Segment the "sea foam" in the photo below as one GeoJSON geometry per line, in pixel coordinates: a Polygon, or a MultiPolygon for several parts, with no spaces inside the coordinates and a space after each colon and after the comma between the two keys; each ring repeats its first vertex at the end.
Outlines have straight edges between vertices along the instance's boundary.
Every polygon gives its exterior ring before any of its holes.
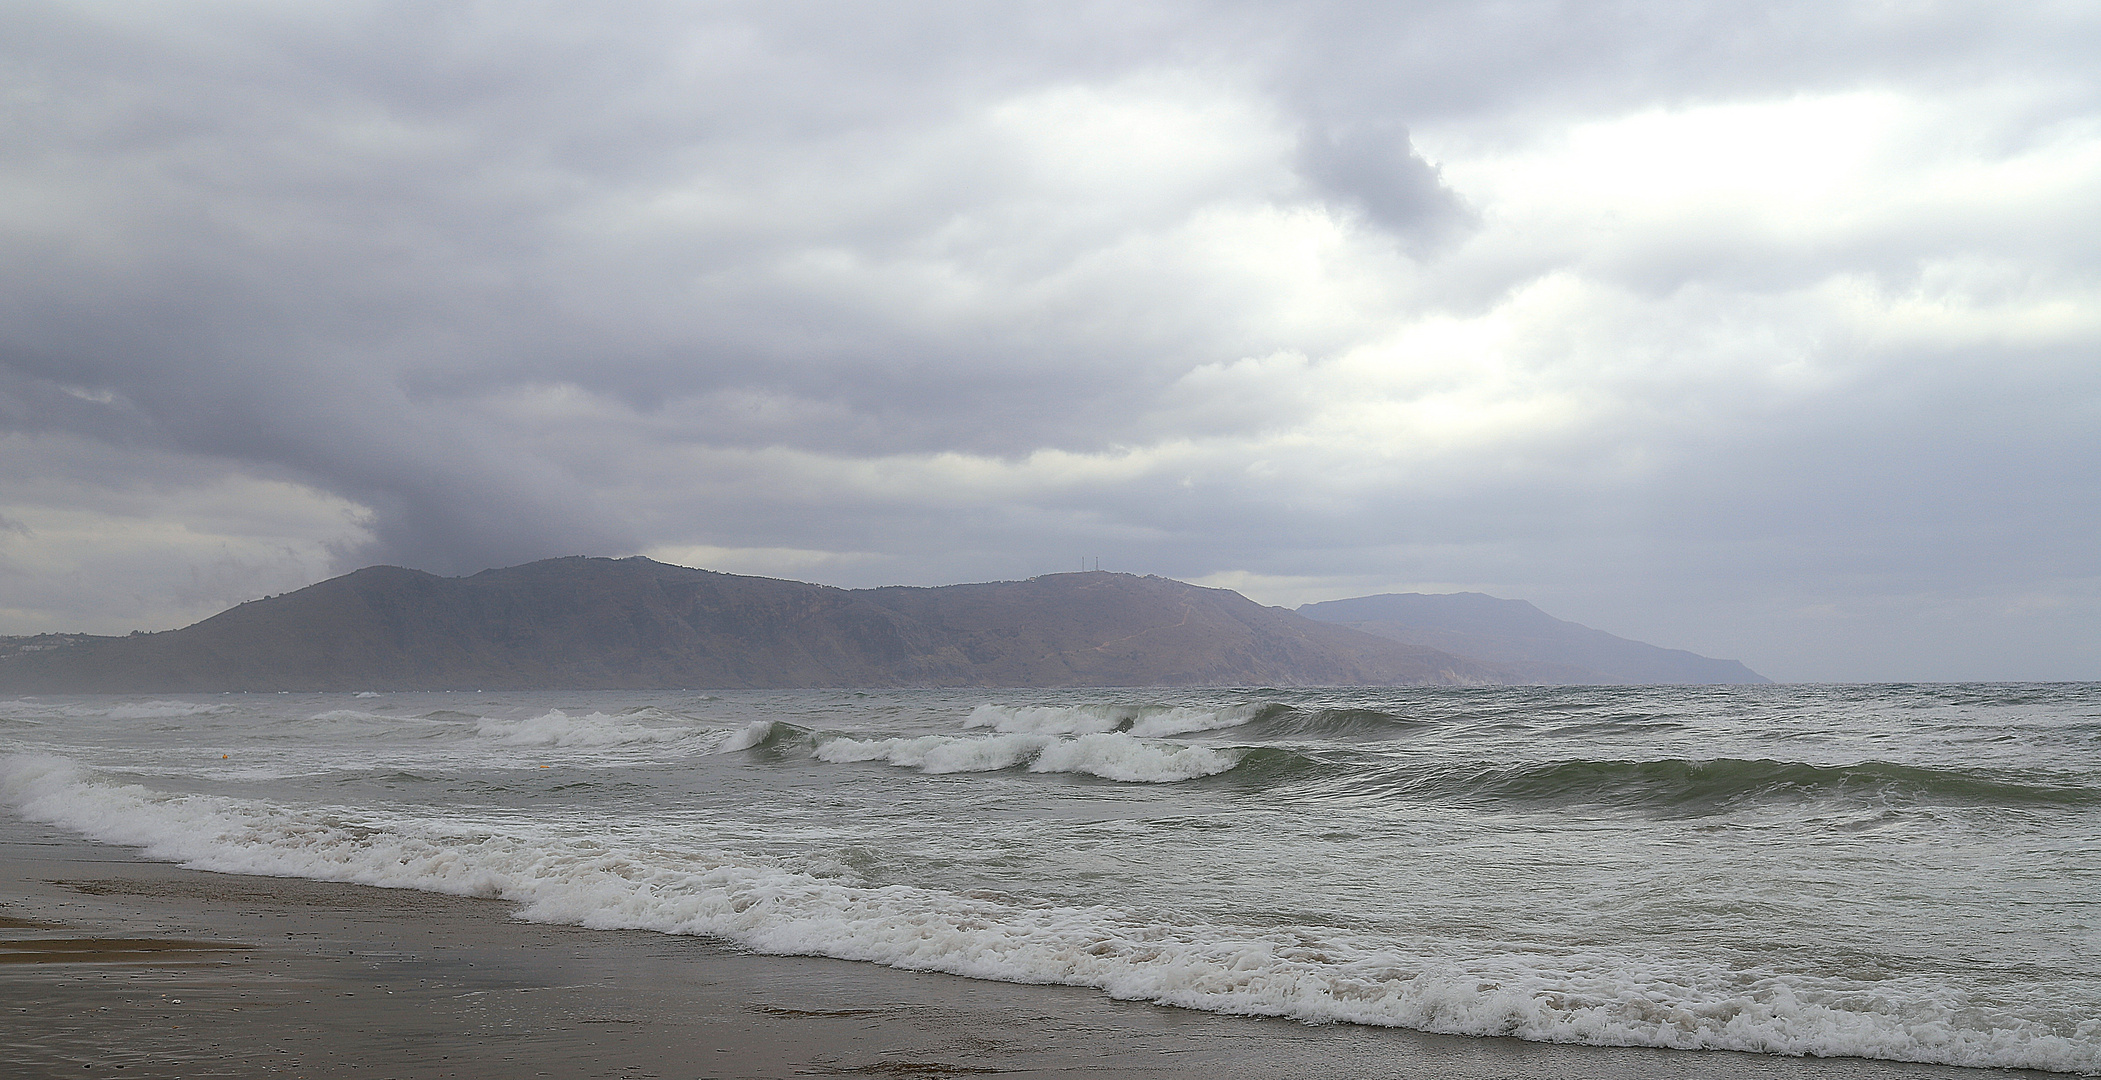
{"type": "Polygon", "coordinates": [[[935,735],[874,740],[835,738],[821,742],[812,753],[820,760],[835,762],[882,761],[931,773],[980,772],[1013,768],[1026,764],[1029,771],[1039,773],[1079,773],[1122,782],[1166,784],[1226,772],[1241,762],[1241,750],[1149,742],[1122,732],[1109,731],[1064,738],[1035,734],[976,736],[935,735]]]}
{"type": "Polygon", "coordinates": [[[1241,706],[1213,709],[1182,707],[1106,705],[1053,706],[1011,706],[989,703],[977,706],[964,721],[965,728],[989,728],[997,732],[1054,735],[1075,735],[1122,732],[1141,738],[1155,738],[1241,726],[1256,717],[1258,707],[1241,706]]]}
{"type": "Polygon", "coordinates": [[[530,920],[713,936],[760,952],[830,956],[990,979],[1097,987],[1116,997],[1216,1011],[1560,1042],[1882,1058],[1966,1066],[2101,1072],[2101,1024],[2066,1031],[2001,1016],[1991,1027],[1972,1026],[1966,1002],[1920,977],[1861,982],[1743,970],[1661,955],[1487,947],[1470,956],[1437,955],[1339,930],[1216,925],[1095,906],[1030,905],[902,885],[874,886],[823,878],[737,854],[676,853],[566,840],[522,826],[473,830],[461,825],[321,807],[287,807],[228,797],[170,793],[102,780],[63,756],[26,754],[0,757],[0,796],[26,816],[199,869],[310,878],[508,899],[530,920]]]}
{"type": "Polygon", "coordinates": [[[474,735],[504,746],[596,750],[662,746],[680,754],[733,752],[748,749],[765,741],[776,725],[771,721],[754,721],[728,729],[708,727],[678,720],[640,720],[594,712],[575,717],[559,709],[523,720],[478,718],[474,735]]]}

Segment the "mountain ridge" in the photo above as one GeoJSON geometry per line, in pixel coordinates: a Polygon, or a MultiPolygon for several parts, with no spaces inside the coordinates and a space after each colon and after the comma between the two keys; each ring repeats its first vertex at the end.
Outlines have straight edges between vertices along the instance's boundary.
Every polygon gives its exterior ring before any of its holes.
{"type": "Polygon", "coordinates": [[[1570,684],[1756,684],[1770,681],[1735,660],[1721,660],[1635,641],[1549,615],[1528,602],[1498,598],[1475,592],[1383,594],[1301,605],[1296,612],[1311,619],[1342,625],[1414,646],[1442,650],[1513,669],[1521,680],[1570,684]]]}
{"type": "Polygon", "coordinates": [[[17,639],[0,654],[0,690],[19,693],[526,689],[720,689],[870,686],[1392,685],[1498,683],[1511,676],[1505,668],[1260,606],[1237,593],[1165,579],[1096,571],[981,584],[858,590],[672,566],[647,559],[570,556],[450,578],[399,567],[367,567],[290,593],[245,603],[178,630],[116,638],[53,634],[47,648],[17,639]]]}

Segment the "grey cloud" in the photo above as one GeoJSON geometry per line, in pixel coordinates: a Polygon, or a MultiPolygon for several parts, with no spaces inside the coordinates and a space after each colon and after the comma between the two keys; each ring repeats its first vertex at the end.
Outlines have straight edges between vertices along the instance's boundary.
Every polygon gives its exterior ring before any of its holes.
{"type": "Polygon", "coordinates": [[[1372,122],[1337,126],[1309,125],[1299,138],[1299,170],[1322,197],[1355,209],[1417,250],[1433,248],[1471,223],[1474,215],[1461,198],[1442,183],[1437,169],[1413,150],[1406,129],[1393,122],[1372,122]]]}
{"type": "MultiPolygon", "coordinates": [[[[1492,4],[1447,0],[1399,5],[1367,0],[1316,0],[1259,23],[1278,89],[1310,114],[1346,116],[1370,103],[1403,103],[1416,125],[1435,119],[1485,119],[1484,132],[1497,134],[1497,118],[1520,110],[1582,115],[1645,106],[1674,106],[1739,96],[1779,96],[1893,83],[1959,87],[2018,69],[2062,87],[2062,117],[2092,108],[2097,88],[2080,74],[2101,38],[2101,13],[2074,6],[2009,6],[1976,0],[1920,5],[1792,0],[1755,4],[1712,2],[1653,5],[1532,0],[1492,4]]],[[[1279,10],[1258,1],[1243,9],[1273,14],[1279,10]]]]}
{"type": "MultiPolygon", "coordinates": [[[[2003,242],[1980,225],[1865,230],[1839,248],[1747,249],[1729,236],[1459,261],[1473,211],[1409,142],[1409,130],[1462,127],[1483,146],[1518,139],[1543,117],[1864,86],[1944,90],[2017,69],[2060,86],[2010,138],[2042,138],[2095,108],[2096,18],[2078,11],[1965,4],[1486,5],[1458,3],[627,5],[614,17],[583,6],[18,4],[9,13],[5,175],[38,202],[0,219],[0,429],[65,433],[138,452],[139,470],[207,457],[310,484],[371,508],[373,544],[342,556],[460,572],[536,557],[683,541],[875,552],[847,585],[1061,570],[1080,543],[1133,569],[1505,582],[1607,611],[1607,594],[1709,582],[1751,597],[1764,582],[1820,574],[1880,597],[1960,578],[1977,588],[2094,574],[2073,540],[2101,511],[2078,494],[2096,390],[2073,360],[1986,344],[1977,358],[1895,355],[1823,400],[1772,406],[1682,373],[1605,388],[1628,398],[1626,429],[1513,451],[1441,486],[1408,475],[1332,503],[1226,449],[1188,471],[1072,485],[988,505],[927,506],[865,493],[817,502],[759,479],[671,476],[649,462],[665,448],[791,449],[850,460],[954,452],[1016,463],[1041,450],[1089,451],[1262,433],[1319,408],[1276,380],[1192,391],[1190,372],[1285,351],[1322,361],[1358,343],[1345,319],[1284,321],[1260,287],[1127,251],[1217,205],[1327,203],[1401,239],[1429,282],[1381,314],[1479,309],[1543,274],[1577,265],[1654,300],[1698,288],[1784,293],[1836,272],[1865,271],[1900,286],[1925,259],[2003,242]],[[1182,73],[1268,109],[1282,139],[1273,166],[1123,217],[1087,218],[1081,197],[1019,189],[1016,167],[958,126],[1000,101],[1182,73]],[[518,418],[505,403],[551,387],[576,387],[611,416],[518,418]],[[1600,479],[1627,445],[1664,463],[1629,480],[1600,479]]],[[[2018,255],[2067,279],[2093,274],[2091,241],[2071,229],[2018,255]]]]}
{"type": "MultiPolygon", "coordinates": [[[[1118,488],[1034,497],[1034,514],[936,514],[936,534],[956,538],[954,545],[864,568],[871,584],[885,575],[932,583],[961,562],[985,576],[1012,576],[1034,565],[1014,554],[1036,551],[1051,570],[1062,564],[1029,529],[1052,519],[1064,544],[1107,548],[1113,563],[1191,578],[1233,569],[1337,581],[1337,595],[1438,582],[1533,598],[1565,615],[1622,632],[1743,658],[1782,678],[2077,678],[2094,669],[2096,640],[2085,627],[2101,610],[2101,556],[2090,539],[2101,510],[2101,427],[2092,423],[2101,377],[2078,346],[2016,348],[1922,347],[1842,343],[1857,384],[1842,394],[1761,385],[1753,378],[1631,388],[1615,421],[1511,449],[1433,477],[1396,468],[1386,480],[1336,501],[1322,492],[1327,460],[1281,461],[1273,479],[1254,479],[1229,455],[1199,467],[1190,489],[1159,472],[1118,488]]],[[[911,526],[893,522],[884,531],[901,542],[911,526]]]]}

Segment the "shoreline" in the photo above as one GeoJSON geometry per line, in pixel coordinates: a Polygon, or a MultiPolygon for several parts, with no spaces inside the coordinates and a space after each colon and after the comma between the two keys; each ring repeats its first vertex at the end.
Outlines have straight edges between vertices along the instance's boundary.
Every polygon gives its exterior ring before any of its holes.
{"type": "Polygon", "coordinates": [[[518,922],[505,902],[310,880],[209,873],[141,859],[129,848],[91,843],[8,813],[0,817],[0,984],[0,1057],[17,1077],[587,1077],[632,1078],[990,1075],[1030,1078],[1402,1077],[1489,1078],[1956,1080],[2065,1074],[1721,1052],[1589,1047],[1225,1015],[1113,1000],[1095,989],[990,982],[823,958],[763,956],[700,938],[518,922]]]}

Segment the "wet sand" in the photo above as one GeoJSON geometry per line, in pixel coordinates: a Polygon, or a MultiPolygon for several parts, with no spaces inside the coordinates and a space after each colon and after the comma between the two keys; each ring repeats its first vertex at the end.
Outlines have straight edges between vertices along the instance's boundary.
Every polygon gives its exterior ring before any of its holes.
{"type": "Polygon", "coordinates": [[[202,873],[139,860],[127,849],[88,844],[43,827],[0,816],[0,1072],[10,1077],[436,1077],[775,1078],[840,1076],[1181,1077],[1494,1078],[1945,1080],[2051,1076],[1852,1060],[1577,1047],[1224,1016],[1111,1000],[1093,990],[994,983],[823,959],[756,956],[702,939],[519,923],[502,902],[297,880],[202,873]]]}

